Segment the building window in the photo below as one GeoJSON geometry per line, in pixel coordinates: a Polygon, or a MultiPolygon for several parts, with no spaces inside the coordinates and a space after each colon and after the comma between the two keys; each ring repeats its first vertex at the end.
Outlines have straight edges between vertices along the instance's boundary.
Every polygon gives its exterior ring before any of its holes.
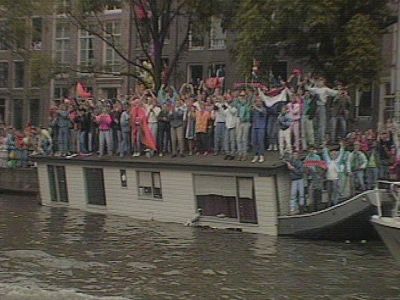
{"type": "Polygon", "coordinates": [[[59,64],[68,64],[69,62],[70,44],[70,28],[69,24],[63,23],[57,23],[56,28],[56,62],[59,64]]]}
{"type": "Polygon", "coordinates": [[[126,170],[122,169],[120,171],[120,175],[121,187],[127,187],[127,175],[126,170]]]}
{"type": "Polygon", "coordinates": [[[13,126],[17,129],[22,129],[23,127],[23,100],[21,99],[14,99],[13,102],[13,126]]]}
{"type": "Polygon", "coordinates": [[[138,186],[139,198],[146,199],[148,199],[161,200],[162,198],[161,177],[159,172],[153,172],[139,171],[141,172],[137,172],[138,178],[138,186]]]}
{"type": "Polygon", "coordinates": [[[191,24],[191,26],[189,34],[189,50],[203,50],[205,46],[205,33],[203,27],[197,22],[195,22],[191,24]]]}
{"type": "Polygon", "coordinates": [[[5,124],[5,119],[6,115],[5,117],[6,107],[6,103],[5,99],[0,99],[0,124],[5,124]]]}
{"type": "Polygon", "coordinates": [[[32,50],[41,50],[42,46],[42,18],[38,17],[34,17],[36,18],[32,18],[32,50]]]}
{"type": "Polygon", "coordinates": [[[9,66],[8,62],[0,62],[0,88],[7,88],[8,86],[8,80],[9,70],[9,66]]]}
{"type": "Polygon", "coordinates": [[[195,191],[197,206],[202,212],[202,216],[215,217],[227,220],[236,221],[243,223],[258,223],[257,219],[256,204],[254,194],[254,183],[252,177],[215,176],[205,175],[195,175],[194,179],[195,187],[195,191]]]}
{"type": "Polygon", "coordinates": [[[65,167],[61,166],[56,166],[48,165],[47,167],[49,180],[50,198],[51,201],[56,202],[63,202],[67,203],[68,201],[68,192],[66,178],[65,167]]]}
{"type": "Polygon", "coordinates": [[[92,66],[94,63],[94,36],[89,32],[81,29],[80,34],[80,58],[79,63],[81,67],[85,67],[92,66]]]}
{"type": "Polygon", "coordinates": [[[188,68],[188,82],[192,83],[193,85],[197,87],[203,79],[203,66],[201,65],[189,65],[188,68]]]}
{"type": "Polygon", "coordinates": [[[71,0],[57,0],[56,6],[56,10],[57,14],[65,14],[71,10],[71,0]]]}
{"type": "Polygon", "coordinates": [[[360,91],[360,95],[358,109],[358,114],[357,116],[369,117],[372,116],[372,108],[371,110],[373,103],[372,99],[373,97],[373,92],[372,85],[371,85],[369,90],[364,91],[360,91]]]}
{"type": "Polygon", "coordinates": [[[106,206],[106,197],[105,193],[104,180],[103,169],[99,168],[84,168],[84,172],[86,184],[87,200],[88,204],[93,205],[106,206]]]}
{"type": "Polygon", "coordinates": [[[117,99],[118,97],[118,89],[116,88],[105,88],[101,89],[103,90],[103,95],[108,99],[117,99]]]}
{"type": "Polygon", "coordinates": [[[105,38],[111,45],[106,44],[105,55],[105,65],[106,71],[111,72],[119,72],[121,64],[119,55],[117,53],[114,49],[120,50],[121,46],[121,30],[119,22],[108,22],[105,27],[105,38]]]}
{"type": "Polygon", "coordinates": [[[286,81],[288,77],[288,65],[287,61],[277,61],[279,62],[275,62],[271,67],[272,77],[271,75],[270,81],[274,81],[270,83],[270,84],[274,86],[277,85],[281,85],[281,81],[286,81]]]}
{"type": "Polygon", "coordinates": [[[210,43],[209,48],[213,50],[222,50],[226,48],[226,33],[222,27],[222,18],[216,16],[212,16],[211,18],[210,39],[210,43]]]}
{"type": "Polygon", "coordinates": [[[120,0],[111,0],[106,2],[109,3],[105,5],[105,12],[116,11],[117,9],[117,11],[122,9],[122,1],[120,0]]]}
{"type": "Polygon", "coordinates": [[[24,66],[24,62],[20,61],[16,61],[18,62],[14,62],[14,70],[15,74],[14,79],[14,88],[23,88],[24,86],[24,79],[25,73],[24,66]]]}
{"type": "Polygon", "coordinates": [[[68,97],[69,92],[69,88],[65,87],[55,87],[54,90],[54,99],[61,100],[68,97]]]}
{"type": "Polygon", "coordinates": [[[37,128],[40,124],[40,99],[30,99],[29,104],[29,119],[32,125],[36,126],[37,128]]]}

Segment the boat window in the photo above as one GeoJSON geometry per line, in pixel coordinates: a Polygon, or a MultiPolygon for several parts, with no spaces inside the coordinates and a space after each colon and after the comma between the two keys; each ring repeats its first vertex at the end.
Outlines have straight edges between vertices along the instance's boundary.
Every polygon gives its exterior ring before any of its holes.
{"type": "Polygon", "coordinates": [[[158,200],[162,199],[161,177],[159,172],[155,172],[139,171],[138,173],[137,171],[138,177],[138,190],[139,198],[144,199],[153,199],[158,200]]]}
{"type": "Polygon", "coordinates": [[[58,202],[63,202],[67,203],[68,201],[68,192],[66,178],[65,167],[63,166],[57,166],[49,165],[47,166],[49,181],[50,195],[51,201],[58,202]]]}
{"type": "Polygon", "coordinates": [[[86,184],[87,199],[87,203],[91,205],[97,205],[106,206],[106,197],[104,184],[104,180],[103,169],[99,168],[84,168],[84,172],[86,184]]]}
{"type": "Polygon", "coordinates": [[[197,207],[202,210],[202,215],[205,216],[216,217],[227,220],[239,221],[243,223],[257,223],[256,208],[253,189],[253,178],[251,177],[246,178],[229,176],[194,175],[194,178],[197,207]]]}

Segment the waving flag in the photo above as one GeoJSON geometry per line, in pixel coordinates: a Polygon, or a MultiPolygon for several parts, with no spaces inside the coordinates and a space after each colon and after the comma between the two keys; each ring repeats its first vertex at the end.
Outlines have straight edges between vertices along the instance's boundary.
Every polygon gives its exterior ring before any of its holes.
{"type": "Polygon", "coordinates": [[[87,90],[83,85],[82,83],[78,82],[76,88],[76,93],[77,97],[80,97],[85,99],[93,97],[91,96],[93,95],[89,92],[87,90]]]}
{"type": "Polygon", "coordinates": [[[271,90],[266,93],[264,93],[260,90],[259,92],[262,99],[267,107],[271,107],[279,103],[286,102],[287,100],[288,91],[287,88],[281,88],[279,89],[275,89],[271,90]]]}

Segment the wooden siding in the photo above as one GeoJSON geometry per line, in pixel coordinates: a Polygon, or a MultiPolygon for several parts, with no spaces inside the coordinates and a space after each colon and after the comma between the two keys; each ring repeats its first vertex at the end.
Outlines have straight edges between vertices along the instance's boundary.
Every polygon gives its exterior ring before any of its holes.
{"type": "Polygon", "coordinates": [[[275,186],[275,182],[274,177],[255,177],[254,180],[255,193],[259,227],[257,230],[258,233],[262,233],[272,235],[277,235],[277,192],[275,186]]]}
{"type": "MultiPolygon", "coordinates": [[[[174,222],[183,224],[192,219],[196,213],[196,204],[193,177],[197,173],[183,170],[145,169],[126,168],[127,187],[121,187],[120,172],[121,168],[108,166],[102,167],[104,171],[105,190],[107,202],[106,207],[87,204],[87,198],[83,166],[71,164],[65,165],[67,185],[69,194],[69,203],[63,205],[88,211],[95,212],[109,213],[117,215],[122,215],[144,220],[152,220],[164,222],[174,222]],[[163,199],[143,199],[138,194],[138,171],[151,172],[160,172],[163,199]]],[[[224,224],[223,220],[217,220],[215,227],[226,228],[240,228],[244,231],[273,235],[277,235],[277,197],[284,203],[288,203],[290,184],[286,174],[280,174],[276,176],[262,177],[255,175],[245,174],[219,173],[209,172],[208,175],[237,176],[253,177],[258,220],[258,224],[250,224],[235,222],[224,224]]],[[[49,181],[47,171],[47,164],[38,163],[38,169],[39,181],[43,205],[56,205],[50,199],[49,181]]],[[[205,225],[215,226],[208,221],[205,225]]],[[[281,210],[286,206],[282,204],[281,210]]]]}

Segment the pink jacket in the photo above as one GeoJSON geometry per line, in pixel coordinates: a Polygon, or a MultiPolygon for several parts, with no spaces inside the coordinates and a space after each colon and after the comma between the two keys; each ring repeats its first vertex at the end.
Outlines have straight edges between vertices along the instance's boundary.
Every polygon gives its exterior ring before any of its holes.
{"type": "Polygon", "coordinates": [[[96,116],[96,120],[99,125],[99,129],[103,131],[110,130],[113,122],[111,116],[107,114],[102,114],[98,116],[96,116]]]}

